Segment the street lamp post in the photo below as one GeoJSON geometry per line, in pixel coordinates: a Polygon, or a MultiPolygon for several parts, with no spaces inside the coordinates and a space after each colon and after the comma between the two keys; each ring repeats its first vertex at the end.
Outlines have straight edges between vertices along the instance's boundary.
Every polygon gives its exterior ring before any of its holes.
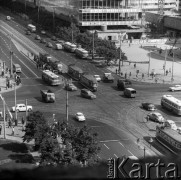
{"type": "Polygon", "coordinates": [[[164,77],[166,74],[165,75],[166,70],[166,66],[167,54],[167,49],[166,47],[165,56],[164,69],[164,77]]]}
{"type": "Polygon", "coordinates": [[[92,41],[92,61],[94,58],[94,41],[95,37],[94,36],[94,31],[92,34],[93,41],[92,39],[93,43],[92,41]]]}
{"type": "Polygon", "coordinates": [[[55,33],[55,7],[51,7],[53,8],[53,33],[55,33]]]}
{"type": "Polygon", "coordinates": [[[149,78],[150,70],[150,66],[151,54],[151,50],[149,54],[149,58],[148,71],[148,76],[149,78]]]}
{"type": "Polygon", "coordinates": [[[16,100],[16,82],[14,82],[14,89],[15,101],[15,118],[17,121],[17,116],[16,103],[17,103],[16,100]]]}
{"type": "Polygon", "coordinates": [[[5,117],[6,119],[5,115],[6,117],[5,110],[5,101],[1,94],[0,95],[0,96],[3,102],[3,115],[4,129],[4,139],[6,139],[6,120],[5,117]]]}
{"type": "Polygon", "coordinates": [[[174,81],[173,76],[174,64],[174,52],[173,50],[173,54],[172,65],[172,76],[171,81],[174,81]]]}

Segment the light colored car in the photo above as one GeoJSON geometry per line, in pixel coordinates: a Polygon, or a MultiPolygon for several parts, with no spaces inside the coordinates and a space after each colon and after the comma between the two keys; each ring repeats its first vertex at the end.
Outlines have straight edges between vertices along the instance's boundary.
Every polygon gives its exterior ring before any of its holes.
{"type": "Polygon", "coordinates": [[[47,33],[43,30],[41,30],[41,34],[45,35],[47,33]]]}
{"type": "Polygon", "coordinates": [[[66,84],[65,89],[69,91],[76,91],[77,89],[77,87],[72,83],[68,83],[70,84],[66,84]]]}
{"type": "Polygon", "coordinates": [[[177,130],[177,126],[175,122],[172,120],[166,120],[165,124],[167,125],[165,126],[170,126],[172,128],[170,129],[177,130]]]}
{"type": "MultiPolygon", "coordinates": [[[[31,107],[33,106],[27,105],[27,107],[26,106],[25,104],[17,104],[16,107],[16,111],[18,112],[22,111],[20,112],[26,111],[26,108],[27,110],[28,111],[32,111],[33,108],[31,107]]],[[[13,106],[12,109],[13,112],[15,112],[15,106],[13,106]]]]}
{"type": "Polygon", "coordinates": [[[101,79],[100,75],[94,75],[94,76],[98,83],[99,81],[100,83],[101,79]]]}
{"type": "Polygon", "coordinates": [[[147,120],[151,120],[156,122],[159,123],[164,123],[165,121],[164,117],[158,112],[152,112],[154,113],[149,113],[147,116],[147,120]]]}
{"type": "Polygon", "coordinates": [[[80,93],[82,97],[90,99],[96,99],[96,95],[91,92],[90,90],[86,89],[81,89],[81,93],[80,93]]]}
{"type": "Polygon", "coordinates": [[[169,87],[169,90],[173,92],[174,91],[181,91],[181,85],[176,85],[172,87],[169,87]]]}
{"type": "Polygon", "coordinates": [[[83,113],[82,112],[78,112],[75,114],[75,118],[79,121],[85,121],[86,119],[83,113]]]}
{"type": "Polygon", "coordinates": [[[55,45],[56,47],[54,48],[58,50],[62,49],[63,49],[63,48],[62,44],[58,43],[56,43],[55,45]]]}

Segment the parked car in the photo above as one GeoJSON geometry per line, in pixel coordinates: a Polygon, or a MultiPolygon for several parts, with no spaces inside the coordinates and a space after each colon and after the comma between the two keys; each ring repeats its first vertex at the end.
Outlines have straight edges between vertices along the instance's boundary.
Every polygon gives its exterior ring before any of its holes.
{"type": "Polygon", "coordinates": [[[26,32],[26,35],[31,35],[31,33],[28,29],[26,32]]]}
{"type": "Polygon", "coordinates": [[[85,121],[86,119],[83,113],[81,112],[77,112],[75,115],[75,119],[79,121],[85,121]]]}
{"type": "Polygon", "coordinates": [[[147,115],[147,120],[151,120],[154,121],[158,123],[164,123],[165,121],[164,117],[158,112],[154,112],[147,115]]]}
{"type": "Polygon", "coordinates": [[[11,20],[11,17],[10,16],[6,16],[6,20],[11,20]]]}
{"type": "Polygon", "coordinates": [[[67,85],[66,83],[65,89],[69,91],[76,91],[77,89],[77,87],[72,83],[68,83],[67,85]]]}
{"type": "Polygon", "coordinates": [[[51,42],[47,42],[46,46],[50,48],[54,47],[53,46],[51,42]]]}
{"type": "Polygon", "coordinates": [[[40,38],[40,42],[45,44],[46,42],[46,40],[42,38],[41,40],[40,38]]]}
{"type": "Polygon", "coordinates": [[[175,122],[172,120],[166,120],[165,125],[166,126],[170,126],[172,128],[170,129],[177,130],[177,126],[175,122]]]}
{"type": "Polygon", "coordinates": [[[94,76],[98,83],[99,81],[100,83],[101,79],[100,75],[94,75],[94,76]]]}
{"type": "Polygon", "coordinates": [[[35,38],[37,40],[41,40],[41,37],[38,35],[36,35],[35,38]]]}
{"type": "Polygon", "coordinates": [[[174,91],[181,91],[181,85],[176,85],[172,87],[169,87],[169,90],[173,92],[174,91]]]}
{"type": "Polygon", "coordinates": [[[144,102],[143,104],[142,102],[142,107],[147,110],[150,111],[152,111],[156,110],[155,105],[151,103],[148,103],[144,102]]]}
{"type": "Polygon", "coordinates": [[[47,33],[43,30],[41,30],[41,34],[45,35],[47,33]]]}
{"type": "MultiPolygon", "coordinates": [[[[26,111],[27,108],[27,111],[32,111],[33,110],[32,106],[28,105],[27,106],[24,104],[17,104],[16,107],[16,111],[18,112],[22,111],[20,112],[26,111]]],[[[15,106],[13,106],[12,109],[13,112],[15,112],[15,106]]]]}
{"type": "Polygon", "coordinates": [[[91,90],[85,89],[81,89],[81,96],[87,98],[91,99],[95,99],[96,97],[97,96],[90,91],[91,90]]]}
{"type": "Polygon", "coordinates": [[[55,49],[58,50],[63,49],[63,48],[62,44],[58,43],[55,44],[55,49]]]}

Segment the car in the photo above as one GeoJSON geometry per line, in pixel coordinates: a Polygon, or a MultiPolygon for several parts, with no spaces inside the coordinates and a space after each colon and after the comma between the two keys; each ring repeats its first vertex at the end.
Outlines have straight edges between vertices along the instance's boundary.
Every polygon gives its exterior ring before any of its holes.
{"type": "Polygon", "coordinates": [[[36,35],[35,38],[37,40],[41,40],[41,37],[38,35],[36,35]]]}
{"type": "Polygon", "coordinates": [[[31,33],[28,29],[26,32],[26,35],[31,35],[31,33]]]}
{"type": "Polygon", "coordinates": [[[52,40],[54,41],[58,41],[57,40],[56,36],[52,36],[52,40]]]}
{"type": "Polygon", "coordinates": [[[94,76],[98,83],[99,81],[100,83],[101,79],[100,75],[94,75],[94,76]]]}
{"type": "Polygon", "coordinates": [[[11,20],[11,17],[10,16],[6,16],[6,20],[11,20]]]}
{"type": "Polygon", "coordinates": [[[46,31],[42,30],[41,29],[41,34],[45,35],[46,33],[46,31]]]}
{"type": "Polygon", "coordinates": [[[47,42],[46,46],[50,48],[54,47],[53,46],[51,42],[47,42]]]}
{"type": "Polygon", "coordinates": [[[152,112],[154,113],[149,113],[147,116],[147,120],[151,120],[156,122],[159,123],[164,123],[165,121],[164,117],[158,112],[152,112]]]}
{"type": "Polygon", "coordinates": [[[85,121],[86,119],[83,113],[81,112],[77,112],[75,115],[75,119],[79,121],[85,121]]]}
{"type": "Polygon", "coordinates": [[[58,50],[63,49],[63,48],[62,44],[58,43],[55,44],[55,49],[58,50]]]}
{"type": "Polygon", "coordinates": [[[85,98],[94,99],[96,98],[96,95],[91,92],[90,90],[86,89],[81,89],[81,96],[85,98]]]}
{"type": "MultiPolygon", "coordinates": [[[[26,111],[26,108],[28,112],[29,110],[29,112],[33,110],[32,106],[28,105],[27,106],[24,104],[17,104],[16,107],[16,111],[18,112],[22,111],[20,112],[26,111]]],[[[13,112],[15,112],[15,106],[13,106],[12,109],[13,112]]]]}
{"type": "Polygon", "coordinates": [[[42,38],[41,40],[40,38],[40,42],[45,44],[46,42],[46,40],[42,38]]]}
{"type": "Polygon", "coordinates": [[[166,120],[165,125],[165,126],[170,127],[172,128],[170,129],[177,130],[177,126],[175,122],[172,120],[166,120]]]}
{"type": "Polygon", "coordinates": [[[149,111],[153,111],[156,110],[155,105],[151,103],[144,102],[143,104],[142,102],[142,107],[147,110],[149,111]]]}
{"type": "Polygon", "coordinates": [[[69,91],[76,91],[77,89],[77,87],[72,83],[68,83],[67,85],[66,83],[65,89],[69,91]]]}
{"type": "Polygon", "coordinates": [[[57,39],[57,42],[61,44],[62,45],[64,45],[65,41],[63,40],[57,39]]]}
{"type": "Polygon", "coordinates": [[[169,90],[173,92],[174,91],[181,91],[181,85],[176,85],[172,87],[169,87],[169,90]]]}

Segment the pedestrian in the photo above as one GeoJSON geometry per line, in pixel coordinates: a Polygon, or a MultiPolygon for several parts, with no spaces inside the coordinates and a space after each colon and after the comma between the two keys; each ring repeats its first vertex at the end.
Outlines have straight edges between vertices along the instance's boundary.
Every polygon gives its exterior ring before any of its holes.
{"type": "Polygon", "coordinates": [[[171,68],[169,68],[169,73],[171,73],[171,68]]]}
{"type": "Polygon", "coordinates": [[[166,70],[166,77],[168,74],[168,70],[166,70]]]}
{"type": "Polygon", "coordinates": [[[18,120],[16,118],[15,120],[15,126],[19,125],[18,124],[18,120]]]}
{"type": "Polygon", "coordinates": [[[22,124],[23,126],[25,122],[24,117],[23,115],[21,120],[22,124]]]}
{"type": "Polygon", "coordinates": [[[134,65],[134,68],[136,68],[136,62],[134,65]]]}
{"type": "Polygon", "coordinates": [[[130,78],[131,76],[131,71],[129,74],[130,78]]]}
{"type": "Polygon", "coordinates": [[[116,73],[117,75],[117,71],[118,71],[116,67],[116,73]]]}
{"type": "Polygon", "coordinates": [[[11,119],[9,119],[8,124],[8,128],[11,128],[12,123],[11,119]]]}
{"type": "Polygon", "coordinates": [[[125,79],[127,79],[127,73],[125,73],[125,79]]]}
{"type": "Polygon", "coordinates": [[[14,125],[12,128],[12,136],[14,136],[14,125]]]}
{"type": "Polygon", "coordinates": [[[0,134],[1,136],[2,129],[2,125],[0,125],[0,134]]]}
{"type": "Polygon", "coordinates": [[[142,80],[144,77],[144,73],[142,73],[142,80]]]}

